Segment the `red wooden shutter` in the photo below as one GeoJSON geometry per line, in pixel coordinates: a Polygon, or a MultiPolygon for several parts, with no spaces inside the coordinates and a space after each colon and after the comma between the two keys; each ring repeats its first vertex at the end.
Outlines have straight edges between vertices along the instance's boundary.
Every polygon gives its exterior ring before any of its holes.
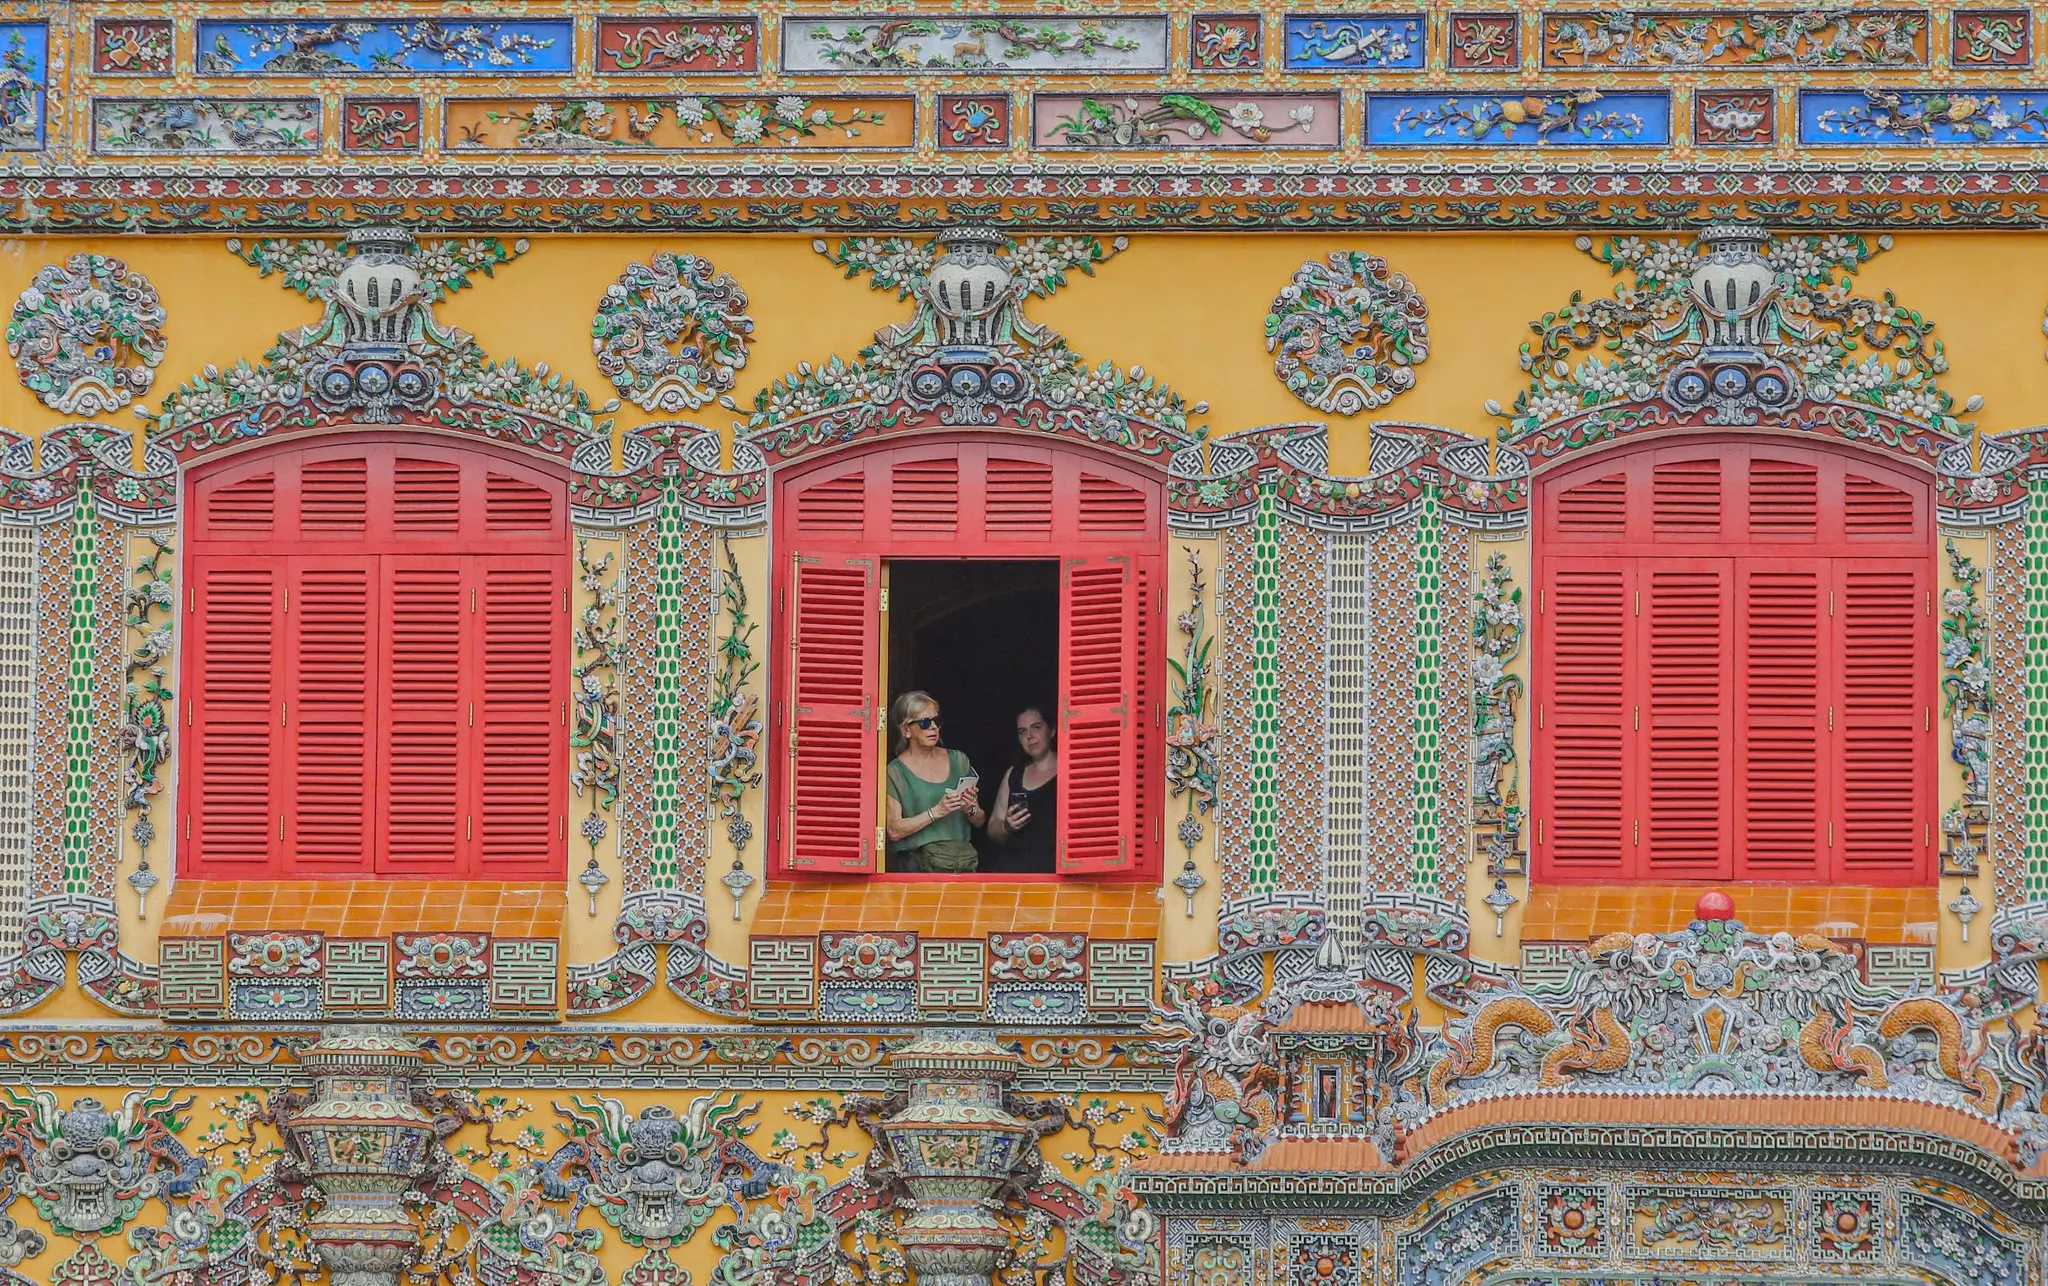
{"type": "Polygon", "coordinates": [[[276,773],[283,757],[279,743],[280,695],[275,663],[279,653],[282,570],[273,559],[247,556],[194,557],[189,570],[193,608],[185,645],[190,655],[188,785],[187,871],[210,878],[247,878],[268,874],[278,846],[276,773]]]}
{"type": "Polygon", "coordinates": [[[472,584],[481,602],[474,619],[482,637],[468,654],[481,657],[481,672],[474,683],[477,776],[473,810],[476,821],[471,855],[477,871],[495,878],[520,879],[539,877],[561,869],[565,845],[560,784],[564,775],[563,718],[566,614],[562,608],[566,569],[559,558],[511,556],[481,559],[472,584]]]}
{"type": "MultiPolygon", "coordinates": [[[[1732,740],[1726,725],[1732,683],[1730,642],[1731,606],[1730,566],[1725,560],[1647,560],[1637,575],[1642,597],[1638,645],[1645,660],[1634,702],[1640,713],[1639,749],[1633,757],[1642,767],[1633,810],[1640,815],[1640,839],[1632,818],[1630,841],[1641,850],[1640,874],[1664,878],[1724,878],[1731,872],[1729,795],[1732,740]]],[[[1674,516],[1678,520],[1713,527],[1718,513],[1694,503],[1674,516]]],[[[1718,472],[1714,473],[1714,502],[1718,506],[1718,472]]]]}
{"type": "Polygon", "coordinates": [[[1824,560],[1753,560],[1740,565],[1735,640],[1738,651],[1736,717],[1738,756],[1735,843],[1738,877],[1749,879],[1809,879],[1823,869],[1829,769],[1826,722],[1827,661],[1824,648],[1829,573],[1824,560]]]}
{"type": "Polygon", "coordinates": [[[1060,831],[1057,866],[1062,874],[1099,873],[1128,869],[1137,857],[1137,667],[1140,602],[1132,559],[1115,556],[1067,560],[1063,567],[1059,679],[1062,707],[1059,739],[1058,807],[1060,831]]]}
{"type": "Polygon", "coordinates": [[[879,724],[885,719],[878,694],[879,582],[875,560],[865,557],[812,558],[796,556],[792,601],[785,632],[794,641],[791,713],[792,743],[786,763],[788,802],[788,864],[793,868],[830,872],[870,872],[876,869],[877,790],[881,772],[879,724]]]}
{"type": "Polygon", "coordinates": [[[383,560],[383,707],[379,717],[386,780],[378,865],[379,872],[411,876],[459,871],[465,830],[474,828],[466,810],[472,694],[464,666],[468,579],[462,560],[390,555],[383,560]]]}
{"type": "Polygon", "coordinates": [[[1901,883],[1927,877],[1932,846],[1926,744],[1932,706],[1925,687],[1928,574],[1925,567],[1896,560],[1838,560],[1834,564],[1833,674],[1836,680],[1834,746],[1836,773],[1834,876],[1861,882],[1901,883]]]}
{"type": "Polygon", "coordinates": [[[1136,699],[1135,767],[1136,803],[1130,833],[1140,838],[1140,851],[1163,846],[1163,766],[1159,741],[1163,735],[1162,656],[1156,651],[1165,626],[1163,565],[1158,557],[1137,558],[1137,623],[1134,690],[1136,699]]]}
{"type": "Polygon", "coordinates": [[[1547,770],[1537,778],[1536,816],[1548,824],[1539,834],[1538,850],[1548,854],[1548,869],[1573,877],[1621,876],[1629,869],[1633,835],[1632,818],[1624,817],[1629,791],[1629,747],[1633,721],[1630,683],[1634,570],[1629,560],[1561,559],[1547,561],[1541,590],[1549,643],[1538,679],[1543,700],[1537,736],[1547,770]]]}
{"type": "Polygon", "coordinates": [[[372,697],[375,647],[374,611],[378,595],[376,558],[369,556],[326,558],[304,556],[283,560],[289,567],[285,641],[276,665],[286,676],[286,709],[281,721],[286,752],[279,768],[290,873],[317,876],[344,876],[371,873],[376,791],[375,703],[372,697]]]}

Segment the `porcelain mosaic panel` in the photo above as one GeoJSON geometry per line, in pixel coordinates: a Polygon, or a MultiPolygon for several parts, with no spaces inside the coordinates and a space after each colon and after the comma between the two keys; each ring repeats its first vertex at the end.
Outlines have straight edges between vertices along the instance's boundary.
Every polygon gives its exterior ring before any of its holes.
{"type": "MultiPolygon", "coordinates": [[[[1992,564],[1988,590],[1991,654],[1994,676],[1994,700],[2005,705],[2004,716],[1993,718],[1993,763],[2025,764],[2030,722],[2026,717],[2026,664],[2028,628],[2027,531],[2022,523],[2004,523],[1991,531],[1992,564]]],[[[2026,901],[2026,805],[2030,793],[2025,771],[1993,772],[1989,846],[1997,903],[2011,907],[2026,901]]]]}

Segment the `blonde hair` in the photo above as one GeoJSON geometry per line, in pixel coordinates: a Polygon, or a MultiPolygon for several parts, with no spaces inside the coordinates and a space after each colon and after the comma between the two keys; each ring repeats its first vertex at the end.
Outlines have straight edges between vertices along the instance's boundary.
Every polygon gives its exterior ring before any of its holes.
{"type": "Polygon", "coordinates": [[[891,756],[900,755],[909,747],[909,739],[902,730],[903,724],[921,716],[914,712],[929,707],[935,714],[939,707],[937,701],[923,690],[910,690],[899,694],[892,702],[890,708],[891,756]]]}

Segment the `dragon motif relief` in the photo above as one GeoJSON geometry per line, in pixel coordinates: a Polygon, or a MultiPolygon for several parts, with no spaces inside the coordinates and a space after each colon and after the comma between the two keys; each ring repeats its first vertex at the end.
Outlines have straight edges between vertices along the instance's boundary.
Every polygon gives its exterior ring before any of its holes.
{"type": "Polygon", "coordinates": [[[1428,1103],[1438,1109],[1468,1094],[1529,1087],[1589,1089],[1651,1087],[1692,1092],[1893,1090],[1994,1114],[2006,1106],[2008,1090],[1992,1072],[1994,1042],[1972,1006],[1952,996],[1890,997],[1863,984],[1853,954],[1818,935],[1758,934],[1731,920],[1701,920],[1673,935],[1610,933],[1576,955],[1567,985],[1557,990],[1512,990],[1445,1025],[1443,1056],[1428,1076],[1428,1103]]]}
{"type": "Polygon", "coordinates": [[[689,1238],[721,1208],[731,1209],[738,1220],[748,1217],[741,1199],[759,1196],[788,1179],[787,1167],[765,1160],[746,1141],[756,1127],[749,1119],[759,1105],[742,1105],[737,1094],[696,1097],[681,1115],[657,1103],[633,1115],[616,1098],[572,1096],[569,1107],[556,1106],[567,1141],[530,1169],[542,1198],[571,1203],[565,1218],[572,1226],[579,1210],[591,1206],[631,1244],[670,1243],[689,1238]]]}
{"type": "Polygon", "coordinates": [[[1941,819],[1946,844],[1942,858],[1946,874],[1975,876],[1986,848],[1989,825],[1993,701],[1993,677],[1988,654],[1989,631],[1979,595],[1984,572],[1950,540],[1945,545],[1953,586],[1942,595],[1941,653],[1944,712],[1950,723],[1950,756],[1963,772],[1963,796],[1941,819]]]}
{"type": "Polygon", "coordinates": [[[148,1090],[131,1090],[113,1110],[91,1096],[77,1098],[69,1107],[60,1106],[53,1091],[0,1088],[4,1101],[4,1125],[0,1125],[0,1173],[12,1189],[25,1192],[38,1213],[63,1237],[116,1232],[133,1219],[150,1197],[187,1197],[197,1186],[207,1167],[177,1137],[187,1122],[182,1114],[194,1100],[148,1090]]]}

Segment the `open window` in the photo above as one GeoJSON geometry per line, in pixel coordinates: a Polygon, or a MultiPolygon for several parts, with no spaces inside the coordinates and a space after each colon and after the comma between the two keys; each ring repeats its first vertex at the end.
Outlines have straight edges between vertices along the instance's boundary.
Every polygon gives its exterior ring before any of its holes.
{"type": "Polygon", "coordinates": [[[485,877],[514,880],[556,877],[565,871],[566,652],[569,626],[567,500],[564,482],[545,471],[485,450],[354,436],[346,442],[260,451],[196,473],[191,488],[183,671],[190,765],[182,775],[182,873],[208,879],[485,877]]]}
{"type": "Polygon", "coordinates": [[[1780,442],[1696,442],[1609,453],[1543,478],[1539,488],[1535,693],[1535,868],[1539,879],[1744,880],[1908,885],[1933,879],[1933,501],[1927,480],[1861,456],[1780,442]]]}
{"type": "Polygon", "coordinates": [[[778,479],[777,632],[790,659],[774,714],[786,756],[770,818],[781,866],[791,873],[865,874],[883,869],[882,776],[888,753],[887,708],[894,692],[931,689],[945,711],[948,744],[967,752],[982,776],[985,803],[1010,765],[1015,714],[1025,706],[1042,706],[1056,729],[1059,760],[1054,870],[1061,875],[1155,876],[1159,865],[1158,744],[1162,723],[1163,490],[1156,479],[1085,451],[1043,444],[985,439],[918,443],[835,458],[778,479]]]}

